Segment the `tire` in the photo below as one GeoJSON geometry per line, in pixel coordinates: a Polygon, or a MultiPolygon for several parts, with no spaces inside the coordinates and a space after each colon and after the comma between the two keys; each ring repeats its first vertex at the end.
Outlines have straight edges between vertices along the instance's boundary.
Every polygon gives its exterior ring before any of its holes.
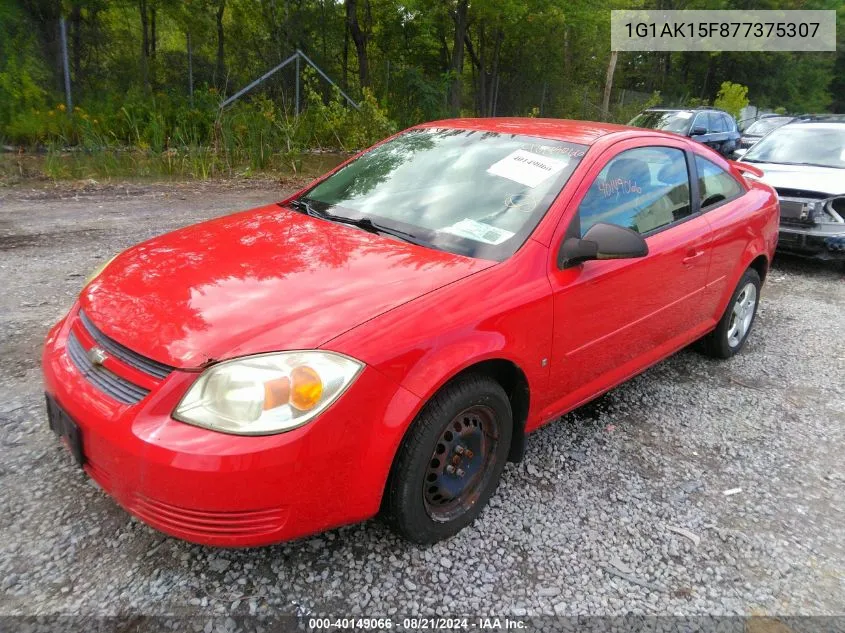
{"type": "Polygon", "coordinates": [[[759,304],[761,281],[758,272],[752,268],[748,268],[741,278],[716,328],[702,339],[702,348],[705,354],[715,358],[727,359],[738,353],[744,345],[753,326],[759,304]],[[735,308],[742,308],[738,313],[735,308]]]}
{"type": "Polygon", "coordinates": [[[423,408],[404,437],[392,467],[385,498],[386,517],[395,531],[408,540],[421,544],[429,544],[452,536],[474,521],[495,491],[507,460],[512,434],[512,411],[508,397],[500,384],[485,376],[473,374],[458,378],[438,392],[423,408]]]}

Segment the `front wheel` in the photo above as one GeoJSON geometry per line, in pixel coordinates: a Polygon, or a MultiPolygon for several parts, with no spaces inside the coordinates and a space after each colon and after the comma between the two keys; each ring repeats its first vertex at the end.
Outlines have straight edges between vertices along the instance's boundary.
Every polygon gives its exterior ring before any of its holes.
{"type": "Polygon", "coordinates": [[[749,268],[742,276],[715,330],[702,339],[704,353],[717,358],[727,359],[739,352],[744,345],[752,327],[756,314],[760,296],[761,282],[759,275],[753,268],[749,268]]]}
{"type": "Polygon", "coordinates": [[[392,469],[386,493],[386,511],[391,524],[402,536],[415,543],[428,544],[452,536],[475,519],[496,489],[507,459],[512,433],[512,411],[507,395],[497,382],[482,375],[468,375],[448,384],[427,403],[403,439],[392,469]]]}

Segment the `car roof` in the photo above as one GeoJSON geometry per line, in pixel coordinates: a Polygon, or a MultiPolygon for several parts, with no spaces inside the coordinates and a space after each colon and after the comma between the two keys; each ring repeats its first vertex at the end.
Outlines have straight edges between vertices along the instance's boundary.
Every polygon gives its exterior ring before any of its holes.
{"type": "Polygon", "coordinates": [[[838,130],[845,126],[845,120],[832,120],[828,121],[820,120],[811,120],[796,118],[778,129],[798,127],[809,127],[819,129],[825,129],[838,130]]]}
{"type": "Polygon", "coordinates": [[[845,115],[841,114],[803,114],[795,117],[795,122],[808,123],[845,123],[845,115]]]}
{"type": "Polygon", "coordinates": [[[643,112],[693,112],[710,111],[728,114],[725,110],[719,108],[708,106],[699,106],[686,108],[679,107],[675,108],[671,107],[654,107],[643,110],[643,112]]]}
{"type": "MultiPolygon", "coordinates": [[[[623,132],[634,132],[643,133],[643,129],[609,123],[571,120],[521,117],[493,117],[491,118],[456,118],[429,122],[414,127],[421,128],[449,128],[495,132],[507,134],[519,134],[588,145],[594,144],[598,139],[609,134],[623,132]]],[[[659,134],[655,130],[652,134],[659,134]]]]}

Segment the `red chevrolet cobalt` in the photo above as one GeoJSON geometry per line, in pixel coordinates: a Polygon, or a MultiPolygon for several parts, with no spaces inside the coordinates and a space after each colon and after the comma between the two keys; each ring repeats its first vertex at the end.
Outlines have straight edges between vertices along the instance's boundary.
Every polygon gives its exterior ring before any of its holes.
{"type": "Polygon", "coordinates": [[[131,513],[161,531],[190,541],[219,546],[251,546],[271,543],[366,519],[382,511],[402,536],[422,544],[449,537],[474,520],[494,492],[506,461],[522,459],[526,435],[697,340],[710,355],[726,359],[740,350],[749,334],[778,233],[778,202],[772,189],[753,178],[758,169],[733,164],[696,142],[666,133],[595,123],[526,119],[444,120],[407,130],[361,154],[283,202],[216,219],[155,238],[119,254],[91,278],[68,315],[49,332],[43,355],[49,422],[86,473],[131,513]]]}

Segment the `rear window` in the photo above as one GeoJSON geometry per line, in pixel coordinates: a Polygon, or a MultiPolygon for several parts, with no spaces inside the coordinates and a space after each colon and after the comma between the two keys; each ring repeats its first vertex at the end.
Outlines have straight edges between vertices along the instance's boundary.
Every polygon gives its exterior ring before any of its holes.
{"type": "Polygon", "coordinates": [[[780,118],[775,117],[758,120],[746,129],[746,134],[756,136],[762,136],[792,120],[788,117],[780,118]]]}

